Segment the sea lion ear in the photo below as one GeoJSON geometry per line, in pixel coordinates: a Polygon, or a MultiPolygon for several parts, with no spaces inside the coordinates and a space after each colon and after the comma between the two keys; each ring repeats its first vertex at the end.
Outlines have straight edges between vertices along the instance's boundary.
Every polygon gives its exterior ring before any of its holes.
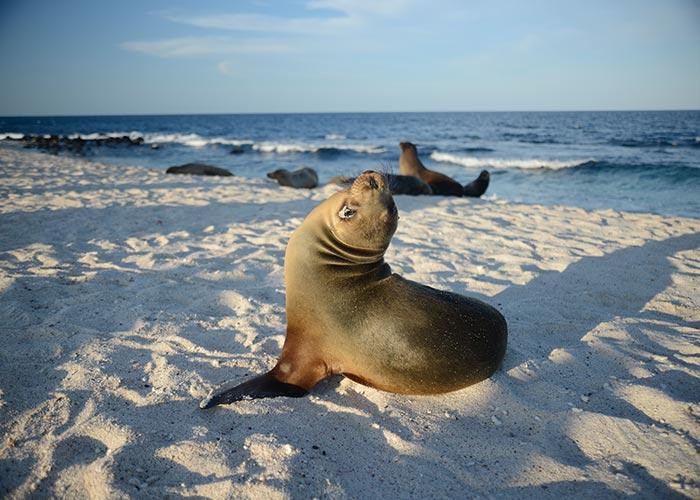
{"type": "Polygon", "coordinates": [[[346,205],[344,205],[342,209],[338,212],[338,214],[341,219],[347,219],[351,218],[356,214],[356,210],[350,208],[346,205]]]}

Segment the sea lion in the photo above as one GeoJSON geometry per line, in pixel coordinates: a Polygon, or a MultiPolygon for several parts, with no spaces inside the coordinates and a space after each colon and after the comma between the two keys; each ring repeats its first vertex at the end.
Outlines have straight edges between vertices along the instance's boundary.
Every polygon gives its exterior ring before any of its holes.
{"type": "Polygon", "coordinates": [[[318,186],[318,177],[316,171],[308,167],[300,167],[290,172],[285,169],[278,169],[272,172],[267,173],[268,178],[276,179],[279,184],[283,186],[298,188],[312,188],[318,186]]]}
{"type": "MultiPolygon", "coordinates": [[[[388,181],[389,187],[392,195],[402,194],[409,195],[428,195],[433,194],[431,187],[425,182],[417,177],[405,175],[384,174],[388,181]]],[[[329,179],[329,183],[344,184],[351,184],[356,180],[353,177],[340,176],[329,179]]]]}
{"type": "Polygon", "coordinates": [[[224,385],[200,403],[202,409],[246,399],[282,396],[299,397],[305,395],[320,380],[333,374],[342,374],[361,384],[389,392],[405,394],[437,394],[456,390],[486,379],[500,367],[505,354],[507,339],[507,322],[496,309],[478,300],[436,289],[407,280],[393,273],[384,259],[384,254],[397,227],[398,213],[385,176],[368,170],[358,177],[350,187],[333,195],[314,209],[290,237],[285,257],[287,331],[284,345],[278,361],[272,370],[238,385],[224,385]]]}
{"type": "Polygon", "coordinates": [[[490,176],[489,171],[483,170],[475,180],[464,186],[464,190],[463,192],[464,196],[473,197],[480,197],[487,189],[489,185],[490,180],[490,176]]]}
{"type": "Polygon", "coordinates": [[[166,170],[166,174],[185,174],[196,175],[219,176],[233,176],[232,173],[225,169],[205,164],[193,163],[189,163],[179,166],[175,166],[171,167],[166,170]]]}
{"type": "Polygon", "coordinates": [[[401,175],[409,175],[417,177],[429,184],[432,190],[433,194],[451,196],[463,196],[463,187],[455,180],[446,175],[426,168],[419,159],[415,145],[409,142],[401,142],[400,145],[402,151],[399,161],[399,166],[401,175]]]}

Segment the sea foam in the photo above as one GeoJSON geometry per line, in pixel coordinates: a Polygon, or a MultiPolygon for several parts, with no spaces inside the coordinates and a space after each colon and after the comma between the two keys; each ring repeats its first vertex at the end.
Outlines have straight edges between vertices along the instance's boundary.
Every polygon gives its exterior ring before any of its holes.
{"type": "Polygon", "coordinates": [[[577,167],[593,161],[592,159],[562,160],[520,159],[481,158],[456,155],[434,151],[430,156],[435,161],[455,164],[471,168],[483,168],[487,167],[496,168],[516,168],[528,170],[537,169],[545,169],[556,170],[577,167]]]}
{"type": "Polygon", "coordinates": [[[253,144],[252,149],[259,152],[284,154],[291,153],[316,153],[325,150],[352,151],[357,153],[374,154],[381,154],[387,152],[384,148],[376,146],[364,145],[325,145],[313,144],[291,143],[263,142],[253,144]]]}

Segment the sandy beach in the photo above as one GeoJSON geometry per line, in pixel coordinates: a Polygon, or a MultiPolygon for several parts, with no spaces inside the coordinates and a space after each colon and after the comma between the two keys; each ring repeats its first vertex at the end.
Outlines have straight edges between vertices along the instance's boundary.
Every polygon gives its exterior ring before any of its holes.
{"type": "Polygon", "coordinates": [[[358,499],[391,498],[700,498],[700,219],[514,203],[493,199],[396,196],[401,221],[385,259],[397,274],[434,287],[479,298],[498,308],[509,321],[509,345],[503,368],[487,381],[447,395],[412,397],[383,393],[338,376],[321,382],[307,398],[246,401],[205,411],[197,403],[218,383],[268,371],[275,363],[285,337],[284,253],[289,236],[314,206],[340,188],[328,184],[312,190],[284,189],[271,180],[172,176],[150,168],[116,166],[23,151],[0,150],[0,497],[5,498],[301,498],[358,499]]]}

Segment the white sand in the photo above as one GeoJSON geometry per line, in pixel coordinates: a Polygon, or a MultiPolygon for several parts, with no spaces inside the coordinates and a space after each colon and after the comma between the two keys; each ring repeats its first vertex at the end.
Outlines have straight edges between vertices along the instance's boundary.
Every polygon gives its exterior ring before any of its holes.
{"type": "Polygon", "coordinates": [[[9,498],[454,498],[627,498],[700,498],[700,220],[561,207],[518,205],[500,201],[397,196],[401,222],[386,257],[396,273],[431,286],[476,296],[498,307],[509,321],[510,339],[504,368],[488,381],[445,396],[407,397],[375,391],[339,377],[321,382],[308,398],[247,401],[203,412],[196,404],[214,385],[271,369],[283,343],[285,329],[283,259],[287,238],[313,206],[339,188],[330,185],[310,191],[282,188],[267,180],[173,176],[143,168],[123,168],[20,151],[0,150],[0,497],[9,498]]]}

